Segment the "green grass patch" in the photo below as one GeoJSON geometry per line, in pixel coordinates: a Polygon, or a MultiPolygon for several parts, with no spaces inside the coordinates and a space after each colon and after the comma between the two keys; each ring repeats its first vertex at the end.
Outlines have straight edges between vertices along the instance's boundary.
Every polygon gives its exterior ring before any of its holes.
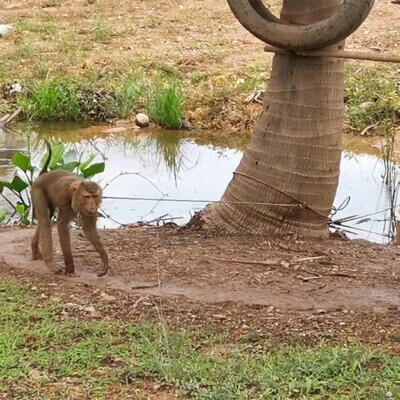
{"type": "Polygon", "coordinates": [[[157,123],[162,126],[171,129],[178,129],[181,125],[183,112],[182,108],[183,98],[180,86],[176,83],[164,86],[156,85],[149,99],[147,106],[150,117],[157,123]]]}
{"type": "Polygon", "coordinates": [[[311,349],[289,346],[276,346],[271,338],[261,334],[244,336],[238,344],[229,343],[229,336],[222,337],[206,330],[171,332],[159,325],[147,325],[108,320],[93,322],[65,316],[64,305],[55,301],[44,305],[39,293],[13,283],[1,281],[0,286],[0,393],[7,394],[12,398],[46,399],[57,398],[94,398],[99,399],[120,398],[128,394],[134,394],[141,382],[156,382],[163,387],[175,390],[189,398],[200,399],[341,399],[383,399],[387,391],[391,391],[395,399],[400,395],[400,358],[394,357],[359,346],[344,348],[322,345],[311,349]]]}
{"type": "Polygon", "coordinates": [[[61,119],[77,120],[81,115],[81,110],[80,103],[77,92],[77,84],[73,82],[53,80],[48,81],[33,81],[28,87],[27,94],[23,97],[19,99],[18,103],[25,115],[30,119],[37,119],[46,121],[50,120],[61,119]]]}
{"type": "Polygon", "coordinates": [[[350,125],[354,130],[359,132],[372,125],[376,125],[375,130],[384,133],[393,128],[400,120],[400,71],[391,71],[381,68],[372,68],[356,70],[352,67],[347,70],[345,92],[345,99],[347,106],[347,117],[350,125]]]}
{"type": "Polygon", "coordinates": [[[105,106],[109,108],[110,112],[122,118],[129,118],[138,105],[139,101],[143,99],[146,89],[144,83],[139,79],[135,77],[127,77],[122,80],[122,82],[115,87],[113,95],[105,106]]]}

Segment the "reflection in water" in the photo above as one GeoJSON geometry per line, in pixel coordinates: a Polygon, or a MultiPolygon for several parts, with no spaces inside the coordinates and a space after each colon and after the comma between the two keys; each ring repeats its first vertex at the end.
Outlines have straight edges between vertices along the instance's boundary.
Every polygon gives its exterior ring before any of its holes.
{"type": "MultiPolygon", "coordinates": [[[[99,161],[106,157],[106,171],[95,179],[105,188],[104,197],[161,198],[161,191],[166,199],[219,200],[231,178],[242,156],[241,152],[236,150],[216,148],[210,145],[197,145],[193,141],[182,139],[180,133],[169,131],[151,134],[144,133],[121,135],[108,135],[102,134],[103,127],[89,127],[79,130],[70,128],[62,131],[47,127],[47,131],[42,129],[38,132],[27,129],[36,144],[38,135],[50,136],[56,141],[61,140],[75,147],[77,152],[96,153],[99,161]],[[135,175],[124,175],[112,180],[122,172],[140,173],[135,175]]],[[[369,155],[354,155],[345,152],[342,159],[341,174],[335,203],[337,207],[350,195],[350,201],[346,208],[337,212],[333,218],[339,219],[353,215],[361,216],[345,223],[346,229],[352,232],[350,236],[381,242],[387,241],[385,236],[393,234],[393,217],[390,208],[396,200],[394,189],[397,174],[393,175],[392,185],[385,185],[383,177],[385,173],[384,163],[379,158],[369,155]],[[369,217],[360,223],[362,216],[385,209],[389,210],[369,217]]],[[[113,219],[99,219],[99,227],[118,227],[117,221],[123,224],[133,223],[139,220],[152,220],[164,215],[181,218],[175,222],[185,223],[194,212],[204,207],[205,203],[144,201],[105,199],[103,205],[104,212],[113,219]]],[[[26,139],[13,133],[0,132],[0,179],[10,178],[13,170],[10,162],[15,149],[24,149],[27,143],[26,139]]],[[[0,200],[0,208],[6,208],[6,204],[0,200]]],[[[393,171],[397,171],[397,167],[393,165],[393,171]]],[[[37,161],[41,154],[36,154],[37,161]]]]}

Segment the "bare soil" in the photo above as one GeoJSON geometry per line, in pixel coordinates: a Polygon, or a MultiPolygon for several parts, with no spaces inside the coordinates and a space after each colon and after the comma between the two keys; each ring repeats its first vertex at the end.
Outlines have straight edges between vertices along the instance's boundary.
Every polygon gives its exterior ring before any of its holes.
{"type": "MultiPolygon", "coordinates": [[[[324,341],[343,343],[360,341],[373,345],[390,345],[390,352],[400,354],[400,249],[395,246],[377,245],[362,241],[350,241],[334,238],[324,241],[304,241],[289,237],[285,238],[237,236],[223,237],[200,231],[195,232],[170,228],[133,227],[122,230],[103,231],[102,235],[112,262],[112,274],[99,279],[95,274],[99,259],[86,240],[75,230],[73,237],[77,276],[69,277],[49,273],[41,261],[30,261],[30,238],[33,231],[27,228],[4,228],[0,230],[0,279],[19,281],[41,291],[44,302],[62,300],[71,305],[70,314],[84,318],[107,318],[143,321],[163,321],[180,328],[211,326],[219,330],[228,331],[234,335],[256,330],[270,333],[279,341],[312,344],[324,341]],[[84,305],[94,305],[97,311],[91,314],[84,311],[84,305]]],[[[57,247],[57,255],[61,263],[61,254],[57,247]]]]}

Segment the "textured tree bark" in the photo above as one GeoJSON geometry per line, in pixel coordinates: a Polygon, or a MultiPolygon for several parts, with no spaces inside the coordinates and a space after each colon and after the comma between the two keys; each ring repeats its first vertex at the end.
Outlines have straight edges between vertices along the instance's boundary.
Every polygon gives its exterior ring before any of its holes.
{"type": "MultiPolygon", "coordinates": [[[[328,237],[327,222],[337,188],[340,165],[343,115],[344,75],[344,61],[339,59],[283,55],[275,55],[273,62],[271,77],[264,101],[263,110],[256,124],[255,132],[239,166],[222,199],[223,203],[207,206],[201,217],[205,227],[229,233],[274,234],[294,233],[301,236],[316,237],[328,237]],[[281,204],[279,205],[237,204],[241,202],[281,204]]],[[[294,23],[305,24],[326,18],[334,13],[341,0],[284,0],[281,18],[294,23]]],[[[327,49],[335,50],[343,48],[343,42],[327,49]]]]}

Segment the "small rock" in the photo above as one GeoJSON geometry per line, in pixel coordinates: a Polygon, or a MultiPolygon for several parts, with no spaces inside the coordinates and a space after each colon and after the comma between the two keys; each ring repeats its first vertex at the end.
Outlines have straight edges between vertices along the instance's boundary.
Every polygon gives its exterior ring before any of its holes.
{"type": "Polygon", "coordinates": [[[33,291],[35,291],[39,289],[35,286],[32,286],[31,289],[33,291]]]}
{"type": "Polygon", "coordinates": [[[358,107],[359,110],[363,112],[367,112],[369,110],[373,107],[374,107],[375,103],[373,102],[363,102],[365,103],[361,103],[358,107]]]}
{"type": "Polygon", "coordinates": [[[12,33],[14,29],[12,25],[2,24],[0,24],[0,37],[5,37],[12,33]]]}
{"type": "Polygon", "coordinates": [[[393,398],[393,393],[390,391],[389,390],[386,394],[386,398],[393,398]]]}
{"type": "Polygon", "coordinates": [[[269,306],[266,310],[267,313],[272,313],[274,311],[275,307],[273,306],[269,306]]]}
{"type": "Polygon", "coordinates": [[[319,309],[315,312],[318,314],[325,314],[328,312],[324,309],[319,309]]]}
{"type": "Polygon", "coordinates": [[[88,307],[84,307],[83,310],[86,312],[91,313],[95,313],[96,311],[94,307],[92,306],[86,306],[88,307]]]}
{"type": "Polygon", "coordinates": [[[223,320],[227,318],[225,315],[221,314],[214,314],[213,317],[215,319],[223,320]]]}
{"type": "Polygon", "coordinates": [[[373,314],[380,315],[384,315],[389,313],[390,311],[391,310],[387,307],[383,306],[374,306],[372,310],[373,314]]]}
{"type": "Polygon", "coordinates": [[[148,127],[150,123],[150,119],[149,118],[146,114],[142,113],[138,113],[135,118],[135,122],[137,126],[142,127],[140,128],[148,127]]]}
{"type": "Polygon", "coordinates": [[[14,95],[14,96],[22,93],[23,89],[22,85],[20,83],[16,82],[11,85],[10,94],[10,95],[14,95]]]}
{"type": "Polygon", "coordinates": [[[110,304],[114,303],[118,300],[117,299],[115,296],[111,295],[108,294],[103,292],[100,298],[103,303],[110,304]]]}

